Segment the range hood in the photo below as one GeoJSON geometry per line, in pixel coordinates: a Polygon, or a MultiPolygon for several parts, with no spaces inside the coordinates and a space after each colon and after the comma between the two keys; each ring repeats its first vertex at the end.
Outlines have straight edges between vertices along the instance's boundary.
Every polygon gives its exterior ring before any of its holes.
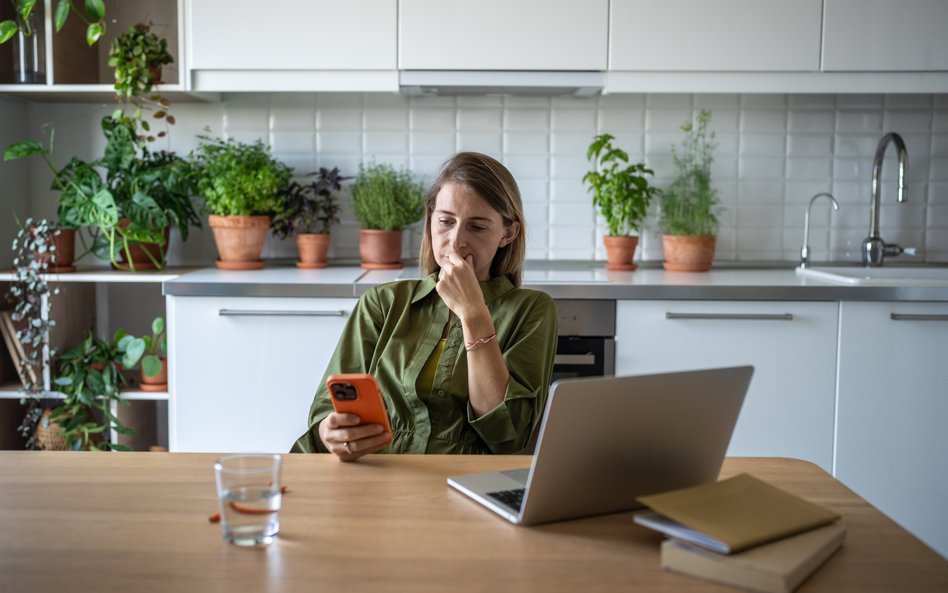
{"type": "Polygon", "coordinates": [[[605,76],[604,72],[580,71],[516,71],[400,70],[399,75],[399,84],[402,92],[411,95],[469,95],[504,94],[589,97],[601,92],[605,84],[605,76]]]}

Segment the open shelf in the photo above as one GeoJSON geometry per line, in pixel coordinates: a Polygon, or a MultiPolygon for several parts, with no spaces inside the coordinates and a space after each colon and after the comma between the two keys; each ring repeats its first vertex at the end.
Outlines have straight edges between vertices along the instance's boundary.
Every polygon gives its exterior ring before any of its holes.
{"type": "MultiPolygon", "coordinates": [[[[159,283],[174,279],[183,274],[200,269],[200,267],[169,267],[162,270],[133,272],[103,268],[80,268],[76,272],[60,274],[50,273],[45,275],[48,282],[99,283],[159,283]]],[[[13,272],[2,272],[0,276],[0,282],[11,281],[15,278],[13,272]]]]}

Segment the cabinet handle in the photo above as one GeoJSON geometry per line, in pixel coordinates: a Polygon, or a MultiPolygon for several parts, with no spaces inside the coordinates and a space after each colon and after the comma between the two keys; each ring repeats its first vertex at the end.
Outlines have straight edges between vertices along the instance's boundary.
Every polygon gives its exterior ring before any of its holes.
{"type": "Polygon", "coordinates": [[[789,313],[775,314],[733,313],[686,313],[666,312],[666,319],[675,320],[675,319],[686,320],[765,320],[788,321],[793,320],[793,314],[789,313]]]}
{"type": "Polygon", "coordinates": [[[219,316],[250,316],[273,317],[281,316],[294,317],[345,317],[348,313],[344,310],[251,310],[229,309],[219,309],[219,316]]]}
{"type": "Polygon", "coordinates": [[[554,358],[554,365],[592,365],[596,364],[596,357],[592,354],[557,354],[554,358]]]}
{"type": "Polygon", "coordinates": [[[948,321],[948,314],[916,314],[892,313],[890,315],[891,320],[898,321],[948,321]]]}

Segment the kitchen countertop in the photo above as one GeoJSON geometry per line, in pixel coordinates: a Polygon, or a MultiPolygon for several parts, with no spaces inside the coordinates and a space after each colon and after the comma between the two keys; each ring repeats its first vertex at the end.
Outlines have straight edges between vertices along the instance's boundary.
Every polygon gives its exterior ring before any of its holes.
{"type": "MultiPolygon", "coordinates": [[[[602,262],[563,262],[529,261],[525,267],[523,287],[543,290],[558,299],[649,299],[672,300],[795,300],[948,301],[948,284],[923,286],[864,285],[848,285],[800,276],[790,263],[753,264],[733,263],[715,264],[711,271],[702,273],[684,273],[666,272],[659,266],[644,265],[634,272],[605,271],[602,262]]],[[[336,265],[316,270],[300,270],[290,264],[268,263],[266,268],[256,271],[224,271],[213,268],[200,269],[163,282],[162,287],[164,295],[178,296],[351,298],[359,296],[373,285],[391,281],[418,277],[418,267],[409,266],[399,270],[366,271],[355,265],[336,265]]]]}

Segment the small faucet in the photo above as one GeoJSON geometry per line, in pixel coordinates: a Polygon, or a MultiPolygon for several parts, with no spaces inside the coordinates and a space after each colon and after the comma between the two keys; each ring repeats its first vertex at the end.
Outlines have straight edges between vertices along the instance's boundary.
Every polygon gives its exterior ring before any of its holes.
{"type": "Polygon", "coordinates": [[[801,260],[799,266],[805,269],[809,263],[809,255],[810,251],[808,243],[810,214],[810,211],[814,202],[819,198],[824,196],[828,198],[831,202],[834,210],[838,211],[839,207],[835,198],[829,192],[821,192],[814,195],[811,199],[805,213],[804,228],[803,245],[801,249],[801,260]]]}
{"type": "Polygon", "coordinates": [[[865,266],[877,267],[882,266],[885,256],[896,256],[906,250],[896,244],[886,244],[880,236],[879,225],[880,193],[880,180],[882,164],[887,146],[890,141],[895,143],[898,154],[899,163],[898,186],[898,202],[906,202],[905,190],[907,189],[906,176],[908,169],[908,157],[905,143],[899,134],[891,132],[884,135],[878,143],[875,154],[872,169],[870,216],[870,227],[869,236],[862,242],[862,259],[865,266]]]}

